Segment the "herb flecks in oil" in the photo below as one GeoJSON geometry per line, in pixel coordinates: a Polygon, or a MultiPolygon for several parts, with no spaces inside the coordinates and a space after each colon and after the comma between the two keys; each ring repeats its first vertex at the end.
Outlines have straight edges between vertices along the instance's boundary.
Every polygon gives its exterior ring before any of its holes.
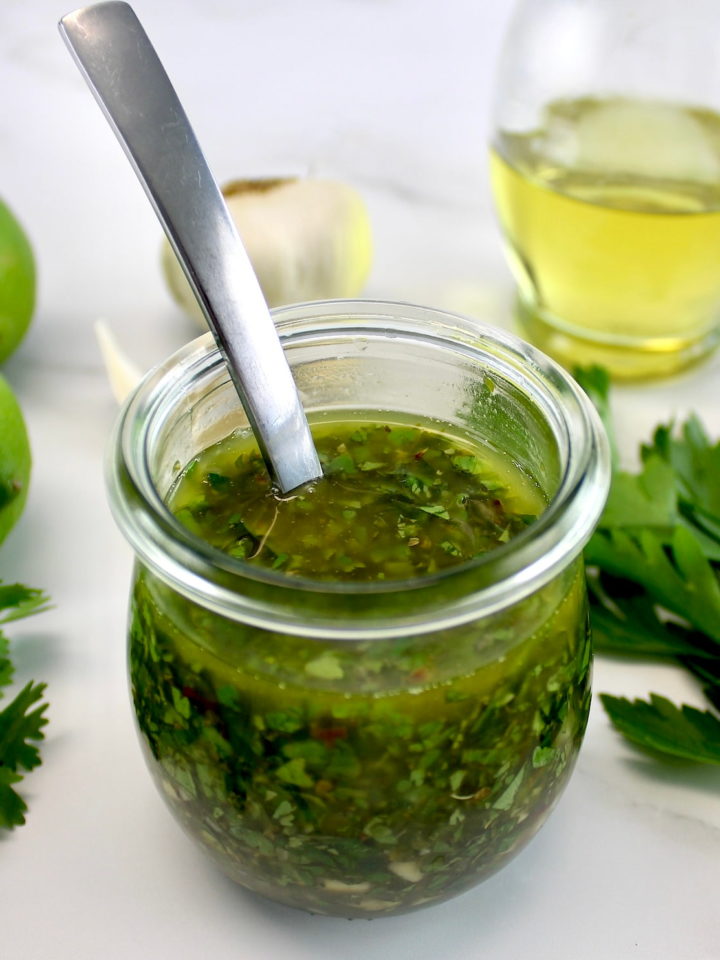
{"type": "MultiPolygon", "coordinates": [[[[139,570],[134,592],[130,656],[133,698],[149,765],[177,817],[232,878],[272,898],[321,913],[368,916],[406,910],[459,893],[494,871],[535,833],[569,776],[587,718],[589,699],[589,651],[582,575],[578,563],[540,592],[489,619],[427,633],[354,643],[293,636],[232,621],[181,597],[146,570],[139,570]]],[[[203,454],[185,472],[170,501],[180,521],[223,551],[288,578],[342,581],[420,579],[499,547],[524,530],[545,504],[540,490],[502,457],[425,427],[354,422],[328,425],[315,433],[326,476],[314,491],[279,499],[273,493],[258,455],[232,437],[203,454]]],[[[412,611],[417,594],[399,598],[412,611]]]]}
{"type": "Polygon", "coordinates": [[[529,524],[543,505],[538,489],[518,472],[513,478],[494,452],[469,449],[439,433],[412,426],[395,426],[367,423],[328,428],[315,438],[324,473],[322,480],[288,497],[276,497],[257,449],[233,438],[204,452],[175,491],[172,506],[181,521],[213,545],[235,557],[277,570],[323,580],[360,580],[416,578],[470,560],[507,542],[529,524]]]}

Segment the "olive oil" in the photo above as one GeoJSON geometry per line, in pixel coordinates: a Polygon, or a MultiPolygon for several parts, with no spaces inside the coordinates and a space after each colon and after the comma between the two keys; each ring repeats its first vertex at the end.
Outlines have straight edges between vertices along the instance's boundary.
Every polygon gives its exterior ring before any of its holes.
{"type": "Polygon", "coordinates": [[[203,451],[179,476],[168,504],[181,522],[206,541],[237,558],[289,574],[324,580],[393,580],[432,574],[482,555],[522,532],[545,507],[545,498],[537,485],[509,460],[489,448],[436,431],[436,424],[368,422],[361,418],[315,424],[313,431],[324,477],[286,497],[277,496],[257,447],[247,435],[232,435],[203,451]]]}
{"type": "Polygon", "coordinates": [[[720,114],[651,101],[587,99],[549,104],[541,128],[524,133],[501,133],[491,154],[491,177],[498,212],[518,286],[518,314],[528,336],[567,365],[600,361],[617,377],[638,378],[671,373],[702,356],[717,343],[720,318],[720,114]]]}

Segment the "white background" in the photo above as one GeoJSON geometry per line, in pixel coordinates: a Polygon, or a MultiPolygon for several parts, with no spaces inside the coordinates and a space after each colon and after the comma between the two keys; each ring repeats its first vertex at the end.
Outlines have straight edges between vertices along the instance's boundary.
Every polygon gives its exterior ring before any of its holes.
{"type": "MultiPolygon", "coordinates": [[[[249,895],[220,876],[186,840],[156,795],[139,754],[126,690],[124,636],[131,554],[110,519],[104,492],[103,457],[115,409],[94,341],[93,321],[105,317],[129,354],[144,368],[161,359],[197,333],[168,297],[159,267],[160,228],[132,172],[56,32],[56,21],[69,9],[49,0],[1,0],[0,25],[0,195],[12,206],[32,239],[39,268],[39,299],[31,333],[4,369],[24,408],[34,453],[33,485],[24,516],[0,550],[0,579],[24,581],[48,590],[55,607],[40,617],[11,626],[19,681],[46,680],[51,707],[42,765],[22,784],[30,809],[27,825],[0,838],[0,956],[5,960],[122,960],[129,958],[244,960],[462,960],[532,958],[536,960],[718,960],[720,956],[720,770],[654,763],[622,744],[596,701],[577,772],[551,820],[526,851],[500,874],[455,901],[407,916],[367,922],[310,917],[249,895]]],[[[137,0],[136,9],[168,69],[219,181],[255,174],[302,173],[339,177],[359,188],[368,203],[375,237],[375,263],[366,294],[462,310],[508,327],[512,289],[490,207],[486,163],[492,76],[510,0],[137,0]]],[[[657,422],[696,408],[713,434],[720,433],[717,356],[703,367],[661,385],[615,391],[624,460],[657,422]]],[[[652,690],[701,704],[698,691],[672,669],[601,659],[596,662],[595,690],[641,696],[652,690]]]]}

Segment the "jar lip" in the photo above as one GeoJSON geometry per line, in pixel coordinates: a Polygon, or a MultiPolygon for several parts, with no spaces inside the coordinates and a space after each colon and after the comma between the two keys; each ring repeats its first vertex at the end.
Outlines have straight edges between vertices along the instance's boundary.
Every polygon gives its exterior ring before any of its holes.
{"type": "Polygon", "coordinates": [[[494,370],[502,368],[506,376],[532,380],[544,398],[547,416],[554,418],[565,461],[557,491],[533,524],[503,545],[479,557],[420,578],[385,581],[325,581],[287,575],[243,562],[206,543],[181,524],[167,507],[151,478],[149,451],[170,394],[186,395],[190,384],[205,376],[223,371],[224,362],[210,333],[199,336],[149,372],[126,402],[117,421],[108,459],[108,484],[111,508],[121,529],[142,562],[171,587],[218,613],[262,626],[315,637],[366,639],[377,629],[385,636],[421,630],[454,625],[499,611],[538,590],[579,555],[596,524],[608,493],[609,463],[607,441],[595,409],[577,383],[553,361],[505,330],[456,314],[397,301],[335,300],[293,305],[272,311],[285,349],[321,335],[348,338],[404,335],[480,355],[491,348],[494,370]],[[371,598],[411,591],[421,596],[427,589],[468,576],[475,578],[470,593],[454,600],[447,608],[411,612],[401,617],[340,621],[337,616],[311,618],[251,599],[228,584],[227,578],[254,582],[287,597],[310,593],[349,598],[371,598]]]}

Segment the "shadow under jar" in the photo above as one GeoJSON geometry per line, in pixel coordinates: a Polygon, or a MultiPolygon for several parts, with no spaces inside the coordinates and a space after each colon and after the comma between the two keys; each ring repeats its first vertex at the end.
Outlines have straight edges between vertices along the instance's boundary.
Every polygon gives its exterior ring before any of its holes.
{"type": "MultiPolygon", "coordinates": [[[[222,551],[183,525],[167,506],[188,464],[232,434],[249,437],[249,428],[223,364],[208,335],[190,344],[147,376],[120,415],[109,463],[110,500],[115,517],[136,554],[129,632],[130,679],[141,743],[154,781],[177,820],[231,878],[271,899],[316,913],[366,917],[399,913],[460,894],[501,867],[527,843],[548,815],[570,775],[586,725],[590,695],[590,650],[581,552],[605,501],[610,473],[604,433],[586,396],[557,365],[510,335],[452,315],[404,304],[341,301],[300,305],[275,311],[275,320],[315,433],[349,421],[392,428],[417,424],[437,435],[460,484],[486,456],[522,476],[543,505],[536,519],[490,552],[413,577],[340,580],[294,574],[278,563],[262,566],[222,551]]],[[[407,509],[410,522],[442,522],[436,503],[443,482],[434,479],[433,497],[407,509]]],[[[360,464],[371,486],[378,464],[360,464]]],[[[407,554],[421,540],[408,525],[407,554]]],[[[400,472],[400,483],[410,476],[417,453],[400,472]]]]}

